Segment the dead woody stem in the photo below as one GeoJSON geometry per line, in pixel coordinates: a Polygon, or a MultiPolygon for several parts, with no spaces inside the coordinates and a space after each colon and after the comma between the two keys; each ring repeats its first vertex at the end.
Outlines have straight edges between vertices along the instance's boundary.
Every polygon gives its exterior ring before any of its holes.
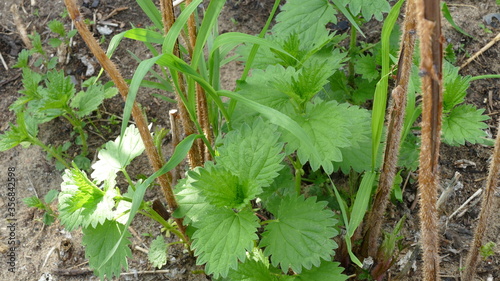
{"type": "Polygon", "coordinates": [[[496,140],[488,175],[485,190],[478,222],[475,232],[474,238],[469,248],[470,250],[465,263],[466,267],[462,277],[464,281],[474,280],[474,275],[477,267],[479,251],[482,245],[484,236],[487,226],[490,221],[489,219],[493,211],[494,203],[494,195],[500,173],[500,119],[499,122],[496,140]]]}
{"type": "Polygon", "coordinates": [[[421,60],[420,71],[422,78],[422,93],[423,97],[422,108],[422,128],[419,176],[420,206],[421,240],[423,252],[423,277],[425,281],[432,281],[439,280],[439,257],[438,253],[439,245],[437,204],[437,192],[439,184],[438,161],[439,157],[442,105],[442,46],[440,1],[426,0],[418,0],[416,6],[418,30],[420,41],[421,60]]]}
{"type": "Polygon", "coordinates": [[[415,32],[416,26],[414,8],[414,1],[408,0],[405,15],[404,30],[402,39],[400,56],[398,66],[398,73],[396,87],[392,92],[392,100],[388,116],[388,129],[384,159],[382,170],[372,209],[368,215],[366,221],[365,233],[362,246],[362,255],[366,257],[370,256],[376,258],[378,247],[378,241],[380,234],[381,226],[384,220],[382,219],[388,203],[390,192],[392,188],[396,171],[400,144],[406,105],[408,84],[411,71],[415,41],[415,32]]]}
{"type": "MultiPolygon", "coordinates": [[[[126,101],[129,88],[116,66],[106,55],[84,23],[83,18],[73,0],[65,0],[65,4],[74,23],[83,39],[93,54],[114,82],[124,100],[126,101]]],[[[155,171],[161,169],[164,164],[156,149],[150,132],[147,125],[147,121],[135,101],[132,110],[132,116],[135,121],[145,147],[146,153],[152,166],[155,171]]],[[[173,193],[171,185],[171,174],[167,173],[157,177],[168,205],[170,211],[173,212],[178,206],[173,193]]],[[[185,227],[182,219],[175,218],[176,223],[180,231],[184,237],[181,238],[188,243],[189,240],[185,232],[185,227]]]]}
{"type": "MultiPolygon", "coordinates": [[[[184,95],[186,92],[186,83],[182,74],[171,70],[172,75],[177,77],[179,81],[179,89],[175,92],[178,104],[180,116],[184,128],[184,132],[186,136],[197,133],[196,125],[192,121],[180,95],[184,95]]],[[[203,166],[204,160],[204,152],[205,148],[201,139],[197,139],[188,154],[188,158],[190,167],[194,168],[199,166],[203,166]]],[[[172,1],[168,0],[161,0],[160,4],[164,26],[165,35],[168,32],[175,21],[174,7],[172,1]]],[[[194,15],[191,15],[192,19],[190,17],[188,24],[190,38],[188,44],[191,46],[196,39],[194,20],[194,15]]],[[[174,46],[174,56],[180,57],[179,45],[177,40],[174,46]]],[[[203,119],[199,119],[201,123],[203,119]]],[[[193,46],[191,48],[187,48],[192,50],[193,46]]],[[[198,105],[198,112],[200,110],[198,105]]],[[[206,135],[208,140],[208,135],[206,135]]]]}

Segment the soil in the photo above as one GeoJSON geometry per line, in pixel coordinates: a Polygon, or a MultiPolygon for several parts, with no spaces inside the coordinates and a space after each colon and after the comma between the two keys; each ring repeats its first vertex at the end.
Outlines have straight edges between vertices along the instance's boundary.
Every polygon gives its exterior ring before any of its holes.
{"type": "MultiPolygon", "coordinates": [[[[61,172],[55,169],[52,161],[47,160],[44,152],[38,147],[23,148],[19,147],[0,153],[0,180],[2,184],[0,208],[3,219],[0,228],[0,280],[98,280],[87,269],[79,231],[68,232],[57,222],[47,227],[41,222],[42,212],[28,208],[21,202],[22,198],[37,196],[41,198],[51,189],[58,189],[62,181],[61,172]],[[14,240],[16,244],[16,270],[14,274],[7,271],[8,252],[10,232],[7,221],[8,216],[7,175],[9,167],[15,168],[17,205],[14,216],[17,220],[14,240]],[[66,247],[72,247],[72,257],[65,261],[57,256],[57,252],[66,247]],[[62,275],[61,270],[82,270],[69,272],[70,276],[62,275]]],[[[460,173],[461,188],[456,188],[442,206],[441,213],[443,224],[440,254],[442,259],[441,277],[445,280],[460,280],[460,268],[465,266],[465,259],[477,219],[480,203],[477,199],[468,204],[465,213],[447,218],[485,183],[492,147],[468,144],[462,147],[441,146],[441,185],[446,186],[456,172],[460,173]],[[457,166],[457,161],[464,159],[475,163],[464,168],[457,166]]],[[[37,1],[6,0],[0,3],[0,52],[8,68],[0,67],[0,132],[7,130],[10,122],[15,122],[15,115],[7,108],[21,95],[17,92],[22,88],[20,70],[12,68],[20,51],[24,48],[10,9],[11,5],[17,4],[17,10],[29,33],[34,30],[42,34],[43,41],[48,39],[47,21],[59,19],[64,7],[63,0],[37,1]]],[[[210,278],[198,273],[202,268],[195,265],[195,260],[179,247],[169,248],[169,258],[161,273],[147,274],[143,272],[155,270],[147,261],[147,255],[143,251],[160,232],[160,227],[149,220],[139,218],[131,225],[134,232],[131,245],[133,256],[129,261],[128,275],[121,276],[119,280],[209,280],[210,278]]],[[[500,11],[494,0],[482,1],[457,0],[447,2],[455,22],[475,38],[470,38],[456,31],[443,19],[444,35],[447,42],[453,45],[457,55],[457,65],[461,64],[472,54],[478,51],[500,32],[500,24],[491,26],[484,23],[483,16],[500,11]]],[[[223,10],[219,32],[237,31],[253,34],[260,33],[274,0],[229,0],[223,10]]],[[[104,37],[104,45],[108,44],[112,36],[135,26],[148,26],[149,22],[134,0],[84,1],[98,4],[96,8],[84,8],[85,17],[92,18],[93,13],[107,15],[117,7],[129,7],[109,19],[124,26],[114,28],[112,34],[104,37]]],[[[402,214],[407,215],[403,236],[407,248],[402,251],[401,258],[415,251],[419,236],[418,207],[412,206],[417,197],[416,183],[409,183],[404,188],[404,203],[391,207],[387,228],[392,227],[402,214]]],[[[472,81],[466,101],[486,110],[490,118],[488,131],[494,138],[500,111],[499,80],[482,80],[472,81]]],[[[485,240],[496,242],[495,254],[481,262],[477,270],[479,280],[500,280],[500,213],[495,212],[491,218],[485,240]]],[[[104,121],[113,115],[120,116],[123,106],[122,98],[116,97],[105,102],[100,111],[103,115],[95,121],[97,125],[107,124],[111,128],[103,134],[89,132],[89,142],[93,153],[106,141],[117,136],[119,125],[110,125],[104,121]]],[[[500,46],[496,44],[463,69],[460,74],[473,76],[500,73],[500,46]]],[[[148,58],[148,51],[143,45],[125,39],[113,57],[126,79],[131,77],[137,65],[127,49],[143,59],[148,58]]],[[[156,120],[155,126],[168,127],[168,117],[162,114],[173,106],[169,103],[153,97],[146,91],[137,96],[150,120],[156,120]]],[[[45,143],[60,144],[72,138],[69,133],[69,126],[62,120],[55,120],[42,127],[39,134],[45,143]]],[[[85,76],[86,68],[77,56],[86,55],[91,58],[88,50],[77,35],[70,62],[63,67],[68,75],[73,75],[79,84],[85,76]]],[[[416,255],[414,267],[405,274],[399,274],[405,263],[394,266],[387,279],[420,280],[420,257],[416,255]]],[[[225,88],[232,89],[241,72],[241,65],[232,64],[223,69],[222,82],[225,88]]],[[[152,174],[146,157],[142,156],[133,162],[129,171],[132,176],[152,174]]],[[[156,190],[148,190],[145,200],[152,200],[160,196],[156,190]]],[[[164,145],[164,154],[168,156],[171,149],[167,141],[164,145]]],[[[375,36],[381,24],[373,23],[375,36]]],[[[496,198],[495,209],[500,209],[500,200],[496,198]]],[[[63,21],[68,28],[71,22],[66,17],[63,21]]],[[[92,64],[98,69],[96,60],[91,59],[92,64]]]]}

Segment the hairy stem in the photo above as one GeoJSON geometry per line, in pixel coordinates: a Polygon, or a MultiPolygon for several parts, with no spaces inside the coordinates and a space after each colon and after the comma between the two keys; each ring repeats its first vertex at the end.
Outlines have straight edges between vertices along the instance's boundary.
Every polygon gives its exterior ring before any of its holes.
{"type": "Polygon", "coordinates": [[[437,191],[439,184],[438,162],[439,156],[442,104],[442,46],[440,1],[426,0],[419,0],[416,4],[418,29],[420,40],[421,61],[420,72],[422,79],[422,93],[423,97],[422,110],[422,127],[419,178],[420,200],[420,220],[422,236],[423,262],[423,281],[429,281],[439,280],[439,257],[438,253],[439,247],[437,200],[437,191]]]}
{"type": "MultiPolygon", "coordinates": [[[[118,89],[123,99],[126,101],[129,88],[116,66],[106,55],[104,51],[99,45],[85,24],[82,16],[73,0],[64,0],[66,6],[70,15],[76,26],[80,35],[101,65],[106,71],[113,81],[118,89]]],[[[147,121],[135,101],[132,108],[132,116],[135,121],[145,147],[146,153],[154,171],[161,169],[164,164],[163,160],[159,156],[158,152],[155,147],[151,133],[147,125],[147,121]]],[[[172,213],[178,206],[171,185],[171,174],[167,173],[157,177],[170,210],[172,213]]],[[[185,227],[181,218],[175,218],[176,222],[182,235],[181,239],[188,241],[185,227]]]]}
{"type": "Polygon", "coordinates": [[[396,172],[400,144],[406,105],[408,84],[411,72],[415,40],[415,30],[416,26],[414,8],[414,1],[411,0],[407,2],[405,14],[404,29],[398,66],[398,74],[396,86],[392,93],[392,101],[388,115],[388,130],[382,170],[372,209],[368,215],[366,220],[367,224],[362,246],[362,255],[365,257],[376,257],[378,248],[378,241],[383,220],[383,215],[386,209],[396,172]]]}
{"type": "Polygon", "coordinates": [[[500,120],[499,123],[496,140],[488,175],[485,190],[478,222],[475,232],[474,238],[469,248],[470,249],[467,258],[466,267],[461,280],[474,280],[474,276],[476,269],[480,247],[481,247],[485,231],[494,206],[494,193],[497,186],[498,178],[500,174],[500,120]]]}
{"type": "MultiPolygon", "coordinates": [[[[191,119],[190,115],[183,100],[187,99],[180,96],[186,94],[186,84],[183,75],[175,71],[171,71],[172,76],[176,76],[177,80],[179,81],[178,88],[175,92],[178,103],[179,113],[184,129],[185,136],[188,136],[197,132],[195,124],[191,119]]],[[[175,18],[172,1],[168,0],[161,0],[160,5],[162,13],[162,18],[164,25],[164,31],[166,35],[175,21],[175,18]]],[[[189,166],[192,168],[203,165],[203,154],[200,150],[200,144],[201,140],[197,140],[188,153],[189,166]]],[[[180,54],[178,40],[176,40],[173,51],[175,56],[180,57],[180,54]]]]}

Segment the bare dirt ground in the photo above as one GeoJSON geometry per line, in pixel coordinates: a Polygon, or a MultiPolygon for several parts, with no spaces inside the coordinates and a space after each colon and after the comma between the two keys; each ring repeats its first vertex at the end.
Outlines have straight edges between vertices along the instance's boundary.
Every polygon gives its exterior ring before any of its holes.
{"type": "MultiPolygon", "coordinates": [[[[52,273],[52,280],[97,280],[87,269],[79,231],[68,232],[57,222],[47,228],[41,221],[41,213],[22,204],[21,199],[34,195],[42,197],[51,189],[59,189],[61,175],[38,147],[23,148],[18,147],[1,153],[0,164],[0,213],[2,217],[0,225],[0,280],[50,280],[41,278],[46,273],[52,273]],[[7,173],[10,166],[15,169],[17,183],[16,188],[17,207],[15,213],[16,274],[7,271],[8,252],[10,232],[7,221],[7,173]],[[64,246],[69,240],[73,248],[72,258],[66,261],[59,260],[56,252],[64,246]],[[68,269],[84,270],[69,276],[58,274],[58,270],[68,269]]],[[[63,0],[43,1],[4,0],[0,5],[0,51],[7,65],[7,70],[0,65],[0,132],[7,130],[10,122],[15,122],[14,114],[7,107],[21,95],[17,92],[22,88],[20,70],[12,68],[23,45],[14,23],[10,6],[16,3],[16,9],[29,32],[36,29],[46,41],[48,37],[47,21],[60,18],[68,28],[70,24],[69,18],[61,19],[60,15],[64,8],[63,0]]],[[[463,188],[456,190],[443,206],[441,215],[444,221],[475,192],[484,185],[491,147],[470,144],[459,148],[442,145],[441,168],[441,178],[444,186],[459,171],[463,188]],[[462,169],[455,164],[463,159],[471,161],[476,164],[462,169]]],[[[201,268],[195,266],[193,258],[179,248],[172,248],[169,253],[169,260],[162,273],[140,274],[153,269],[147,261],[147,255],[136,247],[145,248],[160,231],[159,226],[147,220],[137,219],[132,227],[135,231],[132,247],[133,257],[129,262],[128,275],[121,276],[119,280],[210,280],[203,275],[192,273],[201,268]]],[[[457,24],[474,37],[474,40],[459,33],[443,21],[445,25],[444,34],[446,40],[453,45],[457,53],[459,65],[481,48],[500,32],[500,25],[490,26],[484,23],[483,16],[500,11],[494,0],[482,1],[448,1],[451,13],[457,24]],[[491,33],[479,25],[484,24],[491,33]]],[[[441,252],[443,280],[459,280],[460,269],[465,266],[465,258],[479,211],[480,202],[474,199],[467,207],[463,215],[452,218],[442,230],[441,252]]],[[[240,31],[256,35],[264,24],[273,1],[230,0],[223,11],[220,32],[240,31]]],[[[123,28],[118,27],[106,39],[104,44],[109,43],[110,37],[134,26],[146,26],[150,24],[134,0],[102,0],[85,2],[98,2],[97,8],[82,9],[88,19],[95,13],[107,14],[117,7],[129,7],[110,19],[124,24],[123,28]]],[[[500,114],[499,81],[490,79],[473,81],[466,100],[485,110],[492,119],[488,122],[490,135],[495,136],[497,123],[500,114]]],[[[408,216],[403,233],[407,248],[402,255],[414,250],[418,240],[418,207],[412,208],[417,192],[415,183],[406,186],[404,194],[405,202],[391,208],[389,224],[390,228],[404,213],[408,216]]],[[[497,243],[494,255],[481,262],[478,271],[479,280],[500,280],[500,212],[494,212],[485,240],[497,243]]],[[[461,71],[462,75],[500,74],[500,42],[461,71]]],[[[127,40],[121,45],[114,58],[126,78],[130,78],[137,64],[125,50],[130,50],[141,58],[147,58],[147,50],[141,45],[127,40]]],[[[155,118],[159,126],[168,127],[167,117],[163,115],[172,105],[146,94],[138,95],[138,100],[145,108],[149,118],[155,118]]],[[[59,119],[40,129],[41,139],[48,143],[61,143],[70,138],[66,124],[59,119]]],[[[90,54],[77,35],[70,63],[64,67],[67,74],[75,76],[80,83],[86,69],[77,58],[77,54],[90,54]]],[[[395,280],[420,280],[420,258],[416,256],[416,267],[401,276],[397,276],[403,265],[394,267],[388,279],[395,280]]],[[[104,103],[102,120],[114,114],[120,117],[123,104],[118,96],[104,103]]],[[[229,90],[234,86],[234,82],[239,76],[239,65],[230,65],[223,74],[223,83],[229,90]]],[[[104,139],[96,134],[89,134],[91,147],[94,151],[106,141],[115,138],[119,125],[115,125],[104,139]]],[[[129,168],[132,176],[151,173],[147,159],[143,155],[129,168]]],[[[150,200],[159,196],[155,191],[148,191],[145,199],[150,200]]],[[[379,33],[380,25],[374,24],[374,34],[379,33]]],[[[167,142],[164,149],[167,156],[170,148],[167,142]]],[[[496,210],[500,209],[500,199],[496,199],[496,210]]]]}

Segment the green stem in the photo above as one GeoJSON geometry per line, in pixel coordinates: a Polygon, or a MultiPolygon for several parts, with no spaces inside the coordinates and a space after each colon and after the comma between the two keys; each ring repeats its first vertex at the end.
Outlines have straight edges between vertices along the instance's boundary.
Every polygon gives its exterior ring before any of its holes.
{"type": "Polygon", "coordinates": [[[496,79],[500,78],[500,74],[486,74],[488,75],[483,75],[475,76],[471,77],[470,81],[473,81],[483,79],[496,79]]]}
{"type": "Polygon", "coordinates": [[[120,169],[121,173],[122,172],[131,188],[135,191],[135,185],[132,180],[125,168],[120,169]]]}
{"type": "Polygon", "coordinates": [[[301,194],[301,190],[302,176],[304,173],[303,168],[302,170],[302,165],[298,159],[296,160],[290,159],[295,170],[295,189],[298,196],[301,194]]]}
{"type": "Polygon", "coordinates": [[[275,222],[279,222],[279,220],[265,220],[267,221],[263,221],[259,224],[261,225],[264,225],[275,222]]]}
{"type": "MultiPolygon", "coordinates": [[[[349,49],[349,57],[352,58],[354,54],[357,51],[355,51],[357,43],[357,31],[355,28],[351,28],[350,38],[349,49]]],[[[352,59],[348,61],[348,82],[351,87],[355,86],[354,85],[354,75],[355,77],[354,64],[352,59]]]]}
{"type": "Polygon", "coordinates": [[[82,151],[81,155],[83,156],[87,156],[88,154],[88,146],[82,124],[83,122],[76,116],[75,115],[69,107],[64,109],[68,113],[62,115],[70,122],[74,129],[80,135],[82,143],[82,151]]]}
{"type": "Polygon", "coordinates": [[[70,169],[71,167],[68,162],[64,159],[63,160],[62,156],[57,153],[51,148],[43,143],[38,139],[34,137],[30,137],[30,142],[35,145],[39,146],[47,153],[52,157],[53,157],[63,164],[67,169],[70,169]]]}
{"type": "Polygon", "coordinates": [[[138,212],[158,222],[167,230],[173,233],[181,239],[185,245],[189,248],[189,243],[185,240],[184,239],[184,235],[176,228],[169,223],[155,211],[151,208],[147,207],[145,211],[140,211],[138,212]]]}

